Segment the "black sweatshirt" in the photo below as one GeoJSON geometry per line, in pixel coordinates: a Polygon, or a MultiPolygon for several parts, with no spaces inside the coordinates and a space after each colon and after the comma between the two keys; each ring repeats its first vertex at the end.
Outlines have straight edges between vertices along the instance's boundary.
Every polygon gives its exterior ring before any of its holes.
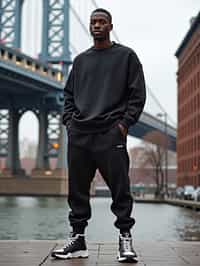
{"type": "Polygon", "coordinates": [[[64,90],[64,103],[63,124],[72,130],[84,133],[92,133],[105,131],[109,129],[117,123],[120,123],[128,128],[137,122],[144,107],[146,96],[145,84],[142,66],[137,56],[133,50],[119,44],[114,43],[110,48],[98,49],[93,47],[78,55],[75,59],[64,90]]]}

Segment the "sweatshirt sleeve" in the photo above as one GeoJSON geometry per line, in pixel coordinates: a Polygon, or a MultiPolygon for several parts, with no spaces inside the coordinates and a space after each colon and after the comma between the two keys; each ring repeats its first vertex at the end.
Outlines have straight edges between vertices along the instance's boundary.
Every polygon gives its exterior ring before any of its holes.
{"type": "Polygon", "coordinates": [[[142,65],[136,55],[137,54],[131,53],[129,58],[128,73],[128,91],[127,108],[122,120],[119,122],[128,129],[130,126],[135,124],[138,120],[144,108],[144,106],[146,99],[146,90],[144,76],[142,65]]]}
{"type": "Polygon", "coordinates": [[[62,118],[63,122],[63,126],[64,125],[68,128],[69,128],[72,116],[72,115],[76,109],[74,102],[73,92],[74,82],[74,69],[72,68],[68,77],[64,90],[64,109],[62,118]]]}

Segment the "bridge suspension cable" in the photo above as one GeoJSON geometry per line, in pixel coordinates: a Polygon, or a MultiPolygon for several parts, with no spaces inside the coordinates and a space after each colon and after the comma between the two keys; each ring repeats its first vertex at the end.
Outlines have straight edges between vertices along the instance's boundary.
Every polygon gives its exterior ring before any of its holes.
{"type": "Polygon", "coordinates": [[[77,12],[74,7],[70,4],[69,5],[69,6],[72,12],[78,21],[81,26],[83,30],[87,35],[90,39],[90,35],[87,28],[80,18],[79,14],[77,12]]]}
{"type": "Polygon", "coordinates": [[[70,42],[70,46],[72,50],[73,53],[77,55],[79,52],[74,45],[70,42]]]}
{"type": "Polygon", "coordinates": [[[165,109],[161,104],[157,98],[154,94],[150,87],[148,85],[147,88],[151,97],[152,97],[155,102],[162,112],[167,114],[168,118],[173,125],[174,126],[176,127],[177,126],[175,122],[171,117],[166,111],[165,109]]]}

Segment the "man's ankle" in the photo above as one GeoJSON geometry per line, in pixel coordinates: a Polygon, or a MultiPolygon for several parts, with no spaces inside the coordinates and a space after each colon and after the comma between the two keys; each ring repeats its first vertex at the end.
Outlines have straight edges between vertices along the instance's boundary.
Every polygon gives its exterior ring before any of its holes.
{"type": "Polygon", "coordinates": [[[85,235],[85,230],[84,229],[74,228],[73,227],[73,232],[72,230],[73,234],[85,235]]]}
{"type": "Polygon", "coordinates": [[[120,234],[123,236],[127,236],[131,237],[131,233],[130,230],[120,230],[120,234]]]}

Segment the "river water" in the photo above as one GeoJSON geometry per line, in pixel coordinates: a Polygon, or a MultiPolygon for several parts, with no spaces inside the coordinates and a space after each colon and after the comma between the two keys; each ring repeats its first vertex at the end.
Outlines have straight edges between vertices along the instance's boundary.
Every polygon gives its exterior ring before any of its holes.
{"type": "MultiPolygon", "coordinates": [[[[66,198],[62,197],[0,197],[0,239],[46,239],[53,240],[66,238],[71,229],[67,220],[69,209],[66,198]]],[[[200,212],[189,209],[163,204],[135,203],[132,215],[136,218],[136,223],[132,232],[135,240],[179,240],[200,241],[200,212]]],[[[92,213],[92,217],[89,221],[89,225],[86,231],[88,241],[116,241],[118,237],[118,231],[113,225],[115,218],[110,209],[111,198],[91,198],[92,213]]]]}

